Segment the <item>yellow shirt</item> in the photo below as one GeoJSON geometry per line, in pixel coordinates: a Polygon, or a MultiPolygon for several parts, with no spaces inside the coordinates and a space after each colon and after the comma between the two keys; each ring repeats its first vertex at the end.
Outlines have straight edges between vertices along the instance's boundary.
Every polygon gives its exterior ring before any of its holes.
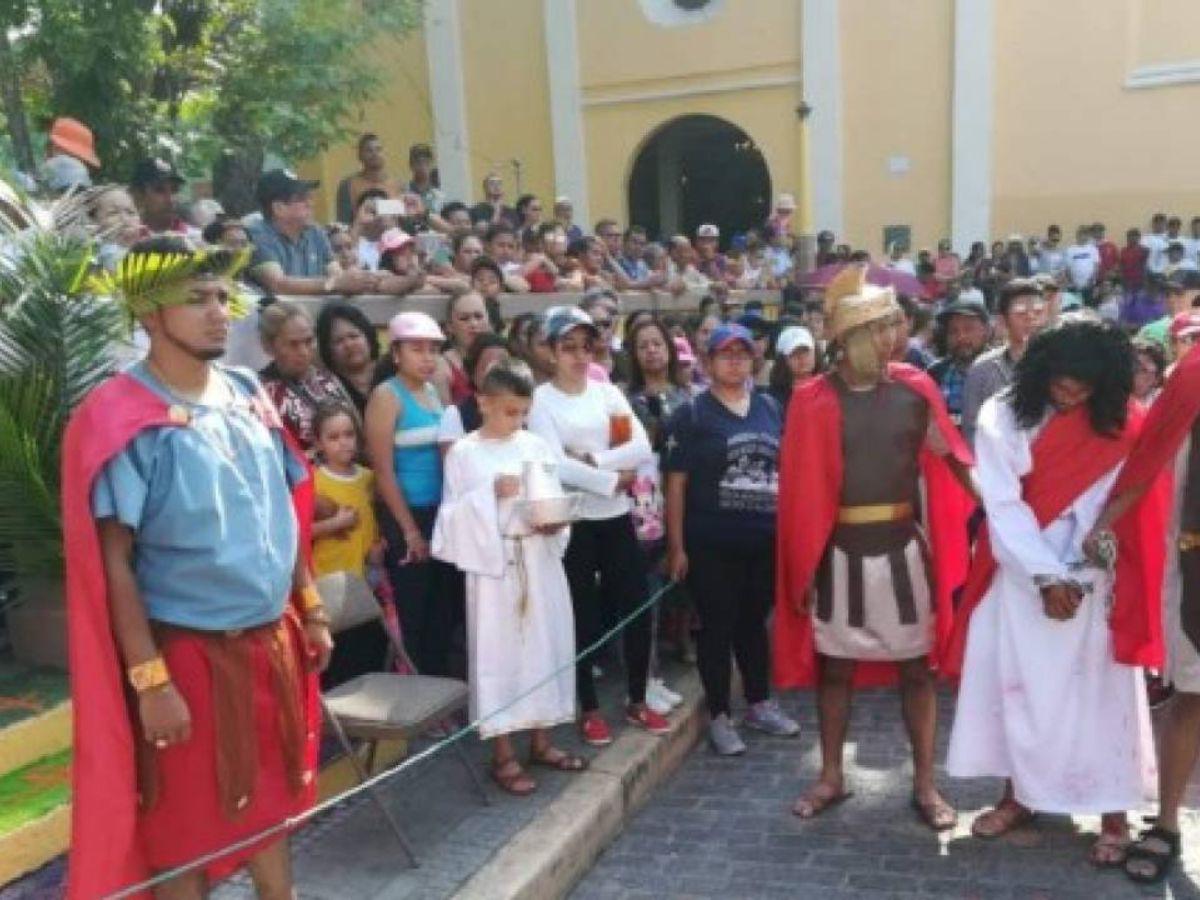
{"type": "Polygon", "coordinates": [[[358,522],[353,528],[338,535],[328,535],[314,539],[313,561],[316,577],[343,571],[364,575],[366,558],[371,548],[378,539],[378,529],[373,507],[374,476],[371,470],[357,465],[354,476],[340,476],[323,465],[316,469],[315,482],[315,493],[339,507],[351,507],[358,513],[358,522]]]}

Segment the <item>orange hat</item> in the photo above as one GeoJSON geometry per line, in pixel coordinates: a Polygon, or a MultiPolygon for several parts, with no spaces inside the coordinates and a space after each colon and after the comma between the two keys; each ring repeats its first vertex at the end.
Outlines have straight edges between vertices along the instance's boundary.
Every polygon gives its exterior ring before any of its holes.
{"type": "Polygon", "coordinates": [[[65,117],[60,117],[53,121],[49,134],[49,140],[52,146],[61,151],[82,161],[93,168],[99,168],[101,163],[96,154],[93,133],[86,125],[76,119],[65,117]]]}

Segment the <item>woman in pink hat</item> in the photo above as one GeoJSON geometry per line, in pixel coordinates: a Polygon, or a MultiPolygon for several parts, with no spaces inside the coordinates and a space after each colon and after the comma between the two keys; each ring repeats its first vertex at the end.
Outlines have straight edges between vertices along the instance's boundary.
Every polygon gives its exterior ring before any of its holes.
{"type": "Polygon", "coordinates": [[[431,559],[429,545],[442,494],[442,462],[436,439],[443,408],[432,382],[445,336],[434,320],[422,312],[408,311],[397,314],[390,322],[391,353],[396,373],[373,389],[365,413],[366,448],[383,508],[380,524],[388,545],[386,562],[408,651],[419,671],[432,676],[450,675],[448,657],[454,605],[447,598],[455,595],[452,571],[444,564],[431,559]]]}

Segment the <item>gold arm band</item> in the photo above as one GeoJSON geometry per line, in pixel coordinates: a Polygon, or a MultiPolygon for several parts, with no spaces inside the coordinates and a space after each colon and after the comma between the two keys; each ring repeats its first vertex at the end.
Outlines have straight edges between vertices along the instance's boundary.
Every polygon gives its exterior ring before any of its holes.
{"type": "Polygon", "coordinates": [[[1200,533],[1194,532],[1181,532],[1178,541],[1178,549],[1183,552],[1191,551],[1196,549],[1200,549],[1200,533]]]}
{"type": "Polygon", "coordinates": [[[304,587],[300,592],[300,604],[301,610],[305,613],[323,608],[323,602],[321,596],[316,587],[310,584],[304,587]]]}
{"type": "Polygon", "coordinates": [[[165,662],[161,656],[157,656],[150,660],[128,668],[127,675],[129,682],[135,691],[140,694],[164,686],[170,682],[171,678],[165,662]]]}
{"type": "Polygon", "coordinates": [[[860,525],[905,520],[913,517],[912,503],[906,503],[880,504],[843,507],[838,508],[837,519],[838,524],[860,525]]]}

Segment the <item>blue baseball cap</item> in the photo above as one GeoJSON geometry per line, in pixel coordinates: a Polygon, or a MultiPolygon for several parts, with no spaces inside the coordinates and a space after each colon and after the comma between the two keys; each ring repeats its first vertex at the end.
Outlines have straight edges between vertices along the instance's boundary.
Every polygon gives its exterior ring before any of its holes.
{"type": "Polygon", "coordinates": [[[752,352],[754,348],[754,338],[750,331],[740,324],[727,324],[720,325],[714,329],[709,338],[707,350],[710,354],[718,351],[734,342],[743,342],[752,352]]]}
{"type": "Polygon", "coordinates": [[[576,329],[582,329],[588,332],[591,337],[596,339],[599,335],[599,331],[592,319],[587,313],[576,307],[557,307],[548,312],[546,322],[546,332],[550,343],[556,343],[569,332],[576,329]]]}

